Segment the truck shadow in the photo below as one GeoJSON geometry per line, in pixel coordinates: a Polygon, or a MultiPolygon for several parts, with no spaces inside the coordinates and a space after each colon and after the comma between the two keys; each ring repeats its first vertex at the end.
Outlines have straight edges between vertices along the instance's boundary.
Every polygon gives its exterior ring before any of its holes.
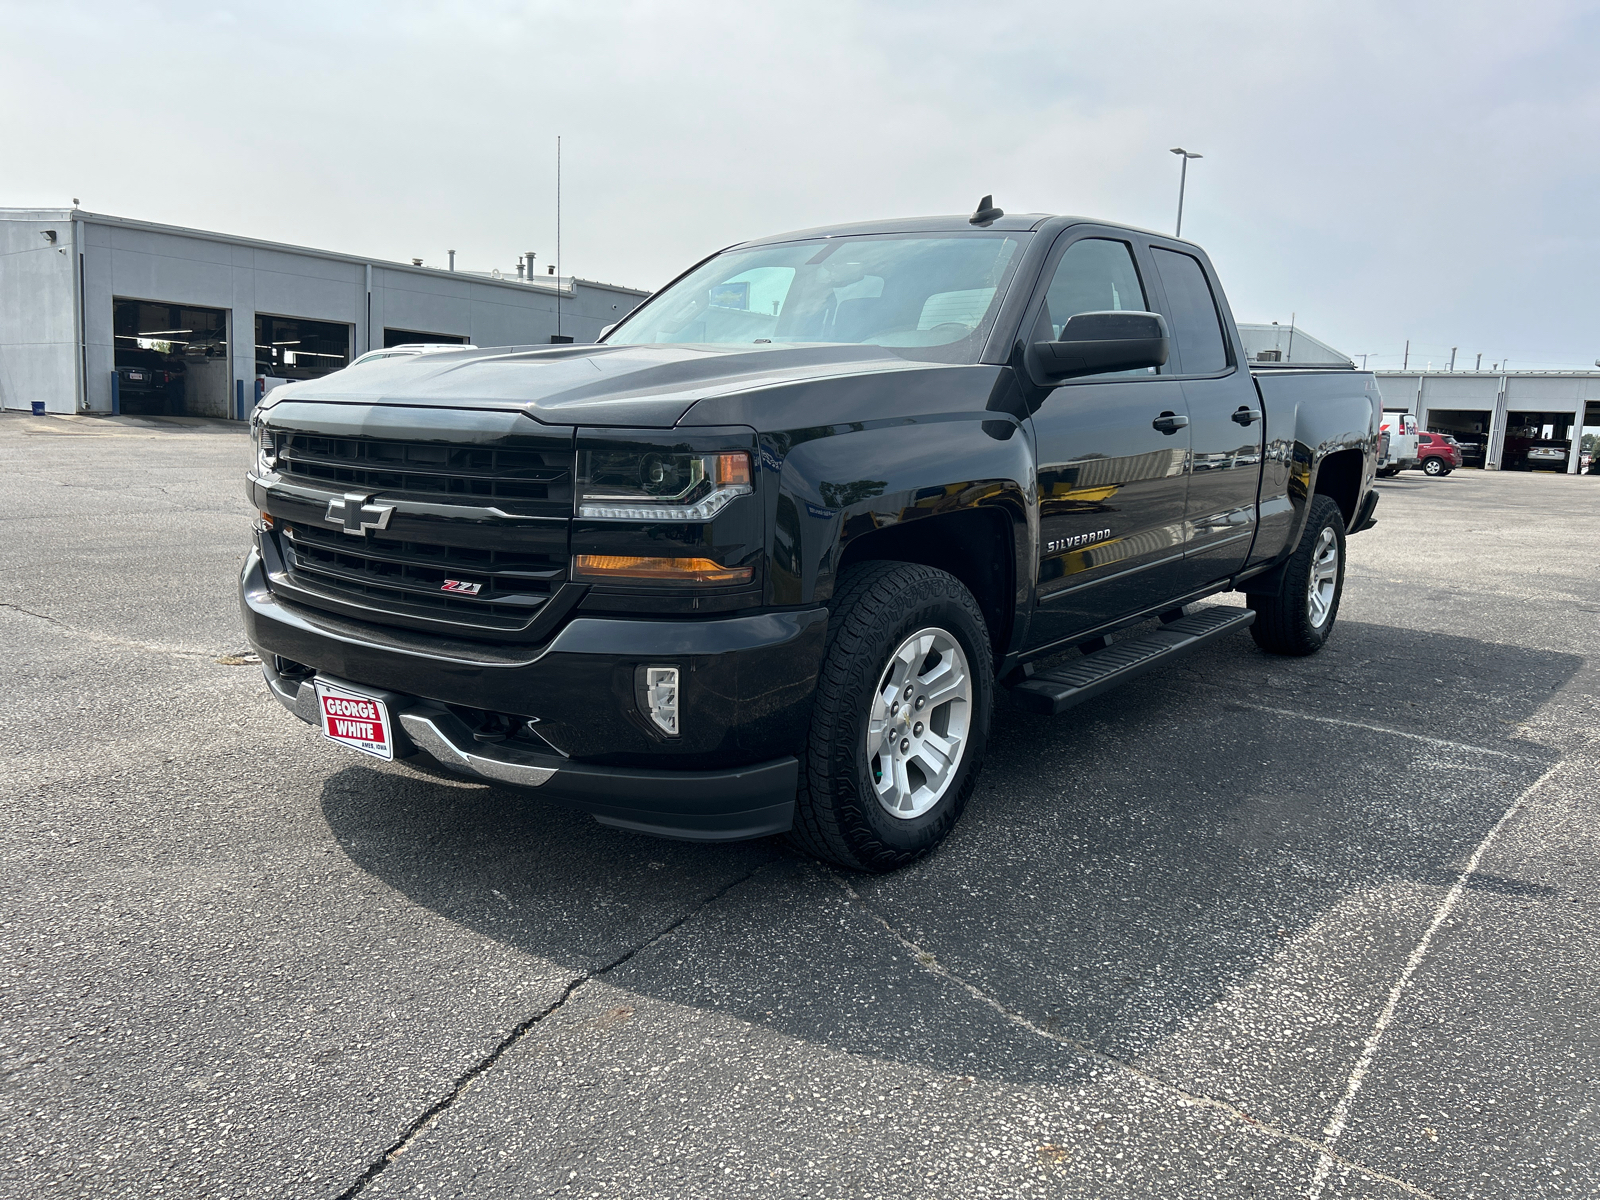
{"type": "MultiPolygon", "coordinates": [[[[1473,848],[1513,801],[1558,755],[1518,731],[1585,663],[1580,657],[1349,621],[1323,654],[1308,660],[1269,659],[1243,638],[1208,647],[1170,674],[1135,681],[1090,707],[1051,721],[997,705],[987,767],[962,823],[937,855],[891,877],[846,876],[793,855],[778,840],[732,845],[677,844],[600,828],[587,817],[506,789],[351,767],[327,779],[321,802],[328,825],[354,863],[439,916],[577,974],[611,964],[689,913],[691,919],[606,974],[607,982],[638,994],[747,1021],[824,1046],[960,1075],[1058,1084],[1084,1073],[1090,1062],[1050,1033],[1159,1070],[1180,1043],[1231,1027],[1233,1009],[1275,976],[1315,978],[1329,1008],[1358,1025],[1370,1017],[1473,848]],[[1006,1018],[939,971],[952,973],[1034,1027],[1006,1018]],[[1448,687],[1440,663],[1461,664],[1448,687]]],[[[1488,862],[1473,894],[1540,901],[1548,887],[1496,875],[1488,862]]],[[[1351,1030],[1307,1021],[1297,1037],[1324,1042],[1346,1070],[1351,1030]]],[[[1250,1023],[1240,1017],[1228,1054],[1249,1056],[1250,1023]]]]}

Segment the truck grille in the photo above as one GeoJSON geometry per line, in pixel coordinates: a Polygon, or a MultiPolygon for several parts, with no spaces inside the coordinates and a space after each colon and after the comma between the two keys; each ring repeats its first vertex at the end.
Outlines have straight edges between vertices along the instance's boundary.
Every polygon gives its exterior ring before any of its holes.
{"type": "Polygon", "coordinates": [[[303,522],[280,522],[285,562],[296,584],[345,602],[395,613],[450,619],[479,628],[513,631],[526,627],[565,576],[565,556],[525,551],[478,549],[390,539],[370,534],[358,540],[331,526],[322,528],[303,522]],[[480,585],[476,595],[443,591],[448,581],[480,585]]]}
{"type": "Polygon", "coordinates": [[[452,445],[438,442],[414,442],[364,437],[338,437],[300,431],[271,432],[279,473],[292,481],[344,491],[382,492],[444,502],[513,501],[517,511],[570,515],[572,496],[572,451],[567,444],[555,450],[452,445]]]}
{"type": "Polygon", "coordinates": [[[575,457],[573,434],[540,426],[517,413],[282,402],[264,418],[262,435],[279,481],[267,488],[264,506],[272,519],[270,583],[282,598],[364,621],[505,641],[541,639],[574,597],[551,603],[566,583],[575,457]],[[331,499],[368,496],[372,505],[393,507],[384,527],[354,536],[326,515],[331,499]]]}

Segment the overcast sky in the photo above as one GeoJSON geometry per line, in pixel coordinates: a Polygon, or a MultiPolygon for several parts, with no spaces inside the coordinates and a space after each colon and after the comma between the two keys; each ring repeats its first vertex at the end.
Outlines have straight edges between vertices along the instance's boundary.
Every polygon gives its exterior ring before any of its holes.
{"type": "Polygon", "coordinates": [[[590,279],[653,288],[705,253],[744,237],[840,221],[968,210],[989,191],[1005,210],[1074,213],[1170,231],[1175,214],[1179,144],[1205,154],[1191,165],[1184,231],[1212,254],[1240,321],[1290,320],[1377,367],[1397,367],[1407,337],[1413,364],[1510,360],[1511,367],[1586,367],[1599,358],[1600,4],[1536,3],[997,3],[456,3],[16,3],[0,0],[0,93],[5,131],[0,205],[66,205],[77,195],[89,210],[394,259],[510,269],[524,249],[554,259],[555,135],[563,135],[563,270],[590,279]]]}

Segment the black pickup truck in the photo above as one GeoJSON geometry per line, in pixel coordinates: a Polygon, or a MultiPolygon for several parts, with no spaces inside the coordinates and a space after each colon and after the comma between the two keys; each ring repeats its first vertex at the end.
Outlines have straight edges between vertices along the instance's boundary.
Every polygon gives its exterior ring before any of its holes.
{"type": "Polygon", "coordinates": [[[708,841],[787,833],[806,850],[854,869],[891,870],[936,846],[960,815],[980,768],[997,688],[1023,709],[1056,714],[1208,640],[1246,626],[1269,653],[1309,655],[1327,639],[1340,605],[1346,535],[1372,525],[1381,397],[1367,372],[1250,368],[1213,267],[1195,244],[1077,217],[1004,214],[987,202],[974,214],[814,229],[735,245],[693,266],[592,345],[465,350],[378,363],[275,389],[255,413],[248,494],[260,517],[240,584],[244,622],[273,692],[290,711],[358,752],[527,788],[623,828],[708,841]],[[1249,606],[1183,606],[1228,590],[1244,592],[1249,606]]]}

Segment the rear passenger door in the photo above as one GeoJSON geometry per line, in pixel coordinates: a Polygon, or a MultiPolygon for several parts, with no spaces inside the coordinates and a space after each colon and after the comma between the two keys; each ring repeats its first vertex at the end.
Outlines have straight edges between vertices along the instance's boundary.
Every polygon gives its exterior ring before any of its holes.
{"type": "Polygon", "coordinates": [[[1172,343],[1172,364],[1180,380],[1191,423],[1192,455],[1186,510],[1184,591],[1197,589],[1226,578],[1243,567],[1257,528],[1257,501],[1264,425],[1260,402],[1250,372],[1238,359],[1230,314],[1206,264],[1190,246],[1152,242],[1149,253],[1161,290],[1172,343]]]}
{"type": "MultiPolygon", "coordinates": [[[[1180,592],[1189,436],[1182,383],[1164,374],[1141,370],[1072,378],[1048,390],[1029,422],[1035,442],[1039,522],[1036,606],[1028,637],[1034,647],[1064,641],[1180,592]]],[[[1029,341],[1055,340],[1070,315],[1091,311],[1156,311],[1131,240],[1124,231],[1077,225],[1060,235],[1022,327],[1029,341]]]]}

